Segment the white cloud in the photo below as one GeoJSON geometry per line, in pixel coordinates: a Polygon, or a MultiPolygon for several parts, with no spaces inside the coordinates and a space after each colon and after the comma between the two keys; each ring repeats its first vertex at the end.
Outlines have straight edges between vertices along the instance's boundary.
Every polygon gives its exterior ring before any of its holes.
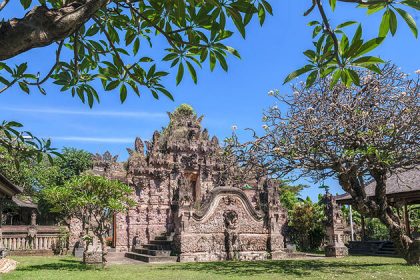
{"type": "Polygon", "coordinates": [[[91,137],[71,136],[53,136],[51,137],[45,137],[54,140],[52,141],[56,141],[60,140],[63,141],[82,142],[103,143],[134,143],[134,136],[133,138],[129,137],[91,137]]]}
{"type": "Polygon", "coordinates": [[[56,114],[67,115],[81,115],[92,116],[115,117],[119,117],[142,118],[164,118],[168,116],[164,113],[149,112],[139,111],[97,111],[93,110],[87,111],[81,111],[64,109],[46,108],[22,108],[4,107],[0,107],[0,110],[5,111],[17,112],[28,113],[56,114]]]}

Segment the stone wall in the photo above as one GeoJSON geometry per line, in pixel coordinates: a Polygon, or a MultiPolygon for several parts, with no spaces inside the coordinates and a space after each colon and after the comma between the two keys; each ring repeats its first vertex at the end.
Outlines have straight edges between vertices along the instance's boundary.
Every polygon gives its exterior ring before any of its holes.
{"type": "MultiPolygon", "coordinates": [[[[245,193],[240,188],[224,187],[219,187],[212,190],[210,200],[199,209],[194,210],[189,207],[180,206],[176,214],[175,248],[180,257],[180,261],[212,261],[229,259],[244,260],[258,260],[270,258],[277,258],[281,257],[281,249],[284,248],[282,235],[271,232],[270,224],[274,221],[267,214],[260,210],[256,210],[253,206],[245,193]],[[273,254],[269,244],[275,244],[273,254]]],[[[285,213],[282,213],[284,219],[285,213]]]]}

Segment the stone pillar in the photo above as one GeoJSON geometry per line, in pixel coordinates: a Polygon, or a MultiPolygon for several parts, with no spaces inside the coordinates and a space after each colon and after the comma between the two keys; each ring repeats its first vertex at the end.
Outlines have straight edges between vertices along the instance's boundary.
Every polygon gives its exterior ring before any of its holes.
{"type": "Polygon", "coordinates": [[[285,223],[287,217],[286,210],[281,206],[279,198],[279,194],[277,186],[274,182],[269,181],[271,180],[266,180],[264,184],[264,192],[266,192],[267,201],[265,202],[267,206],[267,210],[269,235],[268,249],[270,253],[270,259],[281,259],[285,257],[285,250],[283,232],[283,228],[282,228],[285,223]]]}
{"type": "Polygon", "coordinates": [[[326,227],[326,234],[328,239],[328,243],[325,249],[325,255],[328,257],[343,257],[348,255],[348,248],[345,246],[342,238],[344,234],[344,220],[341,211],[334,198],[331,194],[327,193],[324,197],[325,209],[325,213],[327,218],[326,227]]]}

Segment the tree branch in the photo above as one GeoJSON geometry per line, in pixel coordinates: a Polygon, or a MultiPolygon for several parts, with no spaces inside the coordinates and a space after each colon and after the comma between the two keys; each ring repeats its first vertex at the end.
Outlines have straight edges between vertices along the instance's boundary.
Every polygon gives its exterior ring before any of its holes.
{"type": "Polygon", "coordinates": [[[329,21],[325,13],[321,0],[315,0],[317,6],[322,18],[325,29],[330,35],[333,40],[335,53],[334,51],[334,53],[337,61],[337,64],[341,67],[343,66],[340,58],[339,51],[339,43],[337,37],[335,33],[332,29],[329,23],[329,21]]]}
{"type": "Polygon", "coordinates": [[[29,50],[34,48],[47,46],[54,42],[61,41],[72,34],[82,25],[87,21],[103,6],[109,1],[107,0],[84,0],[82,4],[75,1],[59,9],[50,9],[45,6],[39,6],[35,7],[30,11],[21,19],[14,18],[0,24],[0,61],[8,59],[29,50]]]}
{"type": "Polygon", "coordinates": [[[56,54],[56,58],[55,63],[51,68],[47,75],[41,80],[36,80],[38,81],[33,83],[29,82],[25,82],[29,85],[36,85],[38,86],[44,83],[52,74],[58,65],[59,65],[61,52],[64,42],[65,41],[61,41],[57,50],[56,54]]]}
{"type": "Polygon", "coordinates": [[[8,4],[9,0],[2,0],[4,1],[0,3],[0,11],[8,4]]]}

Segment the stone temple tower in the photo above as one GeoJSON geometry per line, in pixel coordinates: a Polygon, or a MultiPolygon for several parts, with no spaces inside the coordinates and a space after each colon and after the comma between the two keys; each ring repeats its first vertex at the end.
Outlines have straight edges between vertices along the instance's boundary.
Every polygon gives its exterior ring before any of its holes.
{"type": "Polygon", "coordinates": [[[156,254],[176,256],[179,261],[199,261],[229,259],[261,259],[282,257],[284,246],[282,229],[286,219],[286,212],[280,204],[276,187],[268,181],[257,177],[254,172],[243,172],[220,145],[217,137],[210,137],[208,131],[201,127],[202,116],[198,116],[190,106],[183,104],[169,115],[169,124],[160,131],[155,131],[151,141],[144,141],[139,138],[135,139],[134,149],[127,149],[130,155],[126,163],[118,163],[112,155],[97,156],[94,171],[99,175],[120,180],[133,187],[133,198],[138,204],[126,214],[115,214],[113,236],[114,246],[117,251],[128,251],[127,256],[142,260],[150,261],[156,254]],[[155,252],[160,248],[163,252],[155,252]]]}

